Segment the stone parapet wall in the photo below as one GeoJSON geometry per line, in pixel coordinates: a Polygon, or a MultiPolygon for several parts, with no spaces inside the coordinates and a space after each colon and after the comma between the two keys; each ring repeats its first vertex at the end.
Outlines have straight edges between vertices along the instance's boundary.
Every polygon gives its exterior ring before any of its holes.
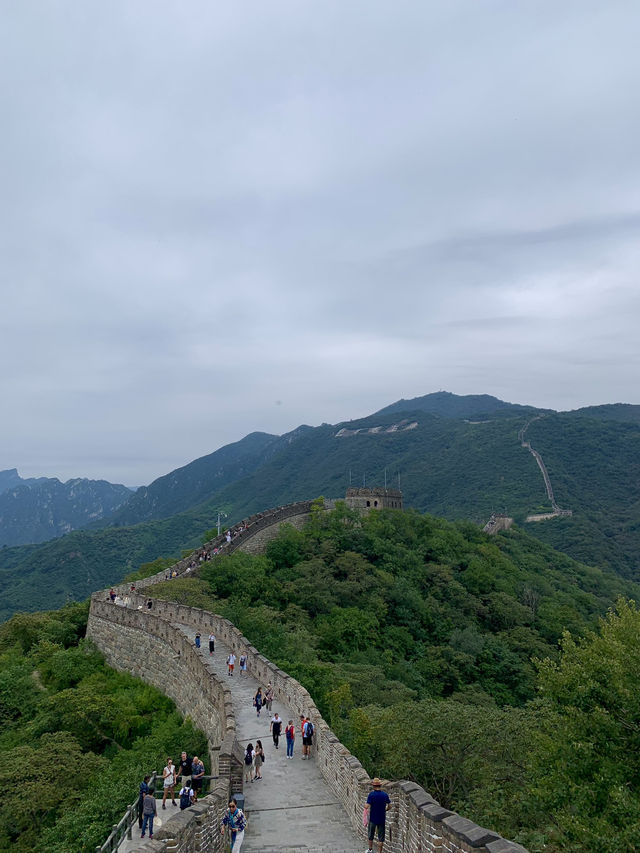
{"type": "MultiPolygon", "coordinates": [[[[261,553],[267,542],[276,537],[282,523],[291,523],[300,529],[309,516],[313,501],[301,501],[252,515],[230,528],[235,537],[227,544],[224,533],[206,542],[201,548],[169,567],[153,575],[135,582],[136,590],[142,590],[162,581],[175,570],[178,575],[185,575],[189,569],[195,574],[199,566],[194,569],[190,569],[196,552],[203,551],[211,555],[215,549],[219,549],[220,554],[229,554],[238,549],[250,553],[261,553]],[[256,543],[251,542],[256,537],[256,543]]],[[[122,583],[113,588],[122,597],[128,593],[130,584],[122,583]]],[[[336,501],[325,501],[325,508],[333,508],[336,501]]]]}
{"type": "MultiPolygon", "coordinates": [[[[315,727],[313,755],[326,782],[345,809],[354,828],[363,838],[362,813],[370,787],[370,778],[360,763],[338,739],[321,716],[309,693],[302,685],[263,656],[231,622],[208,611],[154,598],[153,611],[163,622],[187,625],[200,631],[203,637],[211,632],[237,654],[246,651],[248,671],[265,686],[270,681],[277,697],[298,717],[303,713],[308,714],[315,727]]],[[[385,787],[392,800],[393,808],[389,815],[388,836],[385,846],[386,853],[469,853],[474,850],[483,853],[526,853],[523,848],[441,806],[422,788],[413,782],[386,782],[385,787]]],[[[148,596],[130,594],[132,607],[144,606],[148,596]]],[[[112,605],[105,605],[109,610],[125,610],[112,605]]]]}
{"type": "MultiPolygon", "coordinates": [[[[103,653],[108,663],[116,669],[128,672],[154,686],[174,701],[181,713],[191,718],[194,724],[205,733],[208,742],[212,776],[220,773],[220,763],[224,761],[227,776],[239,776],[241,789],[241,757],[236,748],[236,724],[230,691],[207,668],[193,646],[181,631],[157,614],[121,607],[93,597],[87,629],[87,635],[103,653]],[[235,773],[230,769],[239,763],[240,767],[235,773]]],[[[233,790],[238,790],[235,777],[233,790]]]]}

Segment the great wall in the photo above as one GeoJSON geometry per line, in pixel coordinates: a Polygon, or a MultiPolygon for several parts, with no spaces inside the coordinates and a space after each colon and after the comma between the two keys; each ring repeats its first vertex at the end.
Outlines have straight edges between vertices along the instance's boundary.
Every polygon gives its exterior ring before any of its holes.
{"type": "MultiPolygon", "coordinates": [[[[246,853],[353,853],[366,847],[366,832],[363,826],[363,807],[371,787],[369,776],[358,760],[338,740],[320,714],[306,688],[263,656],[229,621],[207,611],[148,596],[149,588],[175,574],[181,577],[196,573],[202,558],[240,550],[260,554],[285,522],[300,528],[312,513],[312,501],[303,501],[256,514],[231,529],[231,542],[222,534],[168,570],[136,582],[134,591],[125,583],[115,588],[118,604],[112,602],[107,589],[92,595],[87,633],[113,667],[131,673],[159,688],[206,734],[213,779],[210,793],[186,812],[169,812],[151,840],[123,841],[119,851],[190,853],[227,850],[219,825],[230,794],[243,792],[243,748],[239,736],[254,734],[237,720],[246,720],[246,695],[239,705],[239,691],[249,689],[238,680],[230,684],[203,649],[197,649],[193,640],[196,630],[205,636],[212,631],[223,649],[245,650],[248,658],[248,677],[263,685],[271,681],[281,708],[296,721],[306,712],[315,726],[312,762],[288,765],[270,755],[266,767],[273,770],[276,783],[256,787],[246,801],[249,825],[244,845],[246,853]]],[[[393,804],[387,820],[386,853],[527,853],[523,847],[445,808],[414,781],[385,781],[384,786],[393,804]]],[[[352,504],[367,505],[366,490],[352,490],[352,504]]],[[[380,497],[382,489],[370,501],[397,502],[397,495],[380,497]]]]}
{"type": "Polygon", "coordinates": [[[532,447],[530,441],[525,439],[526,432],[532,423],[545,417],[544,415],[537,415],[529,420],[521,429],[518,436],[522,447],[528,450],[533,456],[542,474],[548,499],[549,499],[553,511],[545,513],[529,514],[524,521],[528,522],[537,522],[559,517],[572,515],[572,510],[568,509],[561,509],[556,502],[550,478],[545,464],[539,452],[532,447]]]}

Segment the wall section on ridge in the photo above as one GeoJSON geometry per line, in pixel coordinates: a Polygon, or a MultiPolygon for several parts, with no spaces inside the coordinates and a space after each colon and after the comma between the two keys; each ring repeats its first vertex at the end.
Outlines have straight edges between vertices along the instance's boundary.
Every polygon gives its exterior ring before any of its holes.
{"type": "MultiPolygon", "coordinates": [[[[153,611],[167,623],[182,624],[197,630],[204,636],[211,632],[238,655],[245,651],[249,673],[264,685],[271,683],[277,696],[295,715],[308,714],[315,727],[313,755],[326,783],[343,806],[355,831],[364,839],[362,811],[371,788],[370,777],[359,761],[338,739],[325,722],[307,690],[297,681],[262,655],[230,621],[208,611],[161,599],[153,599],[153,611]]],[[[442,806],[420,786],[411,781],[385,782],[385,788],[392,800],[393,808],[390,814],[385,845],[386,853],[467,853],[528,853],[523,847],[507,840],[442,806]]],[[[131,607],[144,607],[149,597],[145,595],[130,594],[131,607]]],[[[125,609],[110,605],[105,605],[116,610],[125,609]]]]}

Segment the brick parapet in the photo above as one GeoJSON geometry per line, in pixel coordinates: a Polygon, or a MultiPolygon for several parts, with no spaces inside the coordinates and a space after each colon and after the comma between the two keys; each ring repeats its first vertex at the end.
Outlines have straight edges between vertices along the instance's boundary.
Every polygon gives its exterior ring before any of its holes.
{"type": "MultiPolygon", "coordinates": [[[[278,507],[252,515],[230,528],[233,538],[228,544],[223,533],[208,541],[189,555],[157,573],[146,578],[135,581],[136,590],[141,590],[163,581],[175,571],[177,575],[196,574],[201,565],[198,561],[193,568],[194,556],[201,552],[211,555],[217,548],[220,554],[228,555],[238,550],[256,553],[272,538],[276,536],[281,523],[289,522],[299,527],[308,518],[314,501],[302,501],[278,507]],[[258,538],[258,543],[251,544],[254,538],[258,538]],[[271,534],[266,533],[272,528],[271,534]]],[[[121,597],[127,595],[131,584],[122,583],[113,588],[121,597]]],[[[325,501],[325,507],[333,507],[336,501],[325,501]]],[[[104,597],[104,592],[100,594],[104,597]]]]}
{"type": "MultiPolygon", "coordinates": [[[[179,628],[157,613],[122,607],[93,597],[87,628],[87,636],[100,648],[109,664],[117,669],[126,671],[153,685],[174,701],[180,711],[205,733],[208,744],[212,776],[220,774],[220,765],[224,763],[227,775],[233,781],[242,770],[242,756],[236,747],[236,723],[230,690],[207,668],[195,649],[179,628]]],[[[234,785],[233,790],[241,790],[234,785]]]]}
{"type": "MultiPolygon", "coordinates": [[[[369,776],[359,761],[338,739],[321,716],[309,693],[301,684],[262,655],[230,621],[208,611],[160,599],[153,599],[153,611],[164,622],[186,625],[201,632],[203,636],[211,632],[238,655],[244,651],[247,655],[247,666],[251,675],[264,685],[271,683],[277,696],[295,715],[308,714],[315,727],[313,754],[325,781],[344,807],[355,830],[363,835],[362,810],[371,787],[369,776]]],[[[420,786],[413,782],[401,781],[384,784],[393,804],[388,825],[387,853],[472,853],[526,853],[525,849],[443,807],[420,786]]],[[[135,593],[130,595],[131,607],[144,607],[148,597],[135,593]]],[[[101,602],[109,610],[122,611],[127,609],[101,602]]]]}

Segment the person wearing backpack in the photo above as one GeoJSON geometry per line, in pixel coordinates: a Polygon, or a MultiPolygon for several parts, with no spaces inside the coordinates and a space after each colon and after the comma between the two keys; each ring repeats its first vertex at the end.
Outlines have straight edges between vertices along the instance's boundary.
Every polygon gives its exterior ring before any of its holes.
{"type": "Polygon", "coordinates": [[[295,728],[293,724],[293,720],[289,720],[288,725],[285,730],[287,749],[286,757],[289,759],[293,759],[294,746],[295,738],[295,728]]]}
{"type": "Polygon", "coordinates": [[[303,747],[302,749],[303,753],[302,758],[311,759],[311,749],[313,741],[314,727],[308,717],[305,717],[302,726],[302,737],[303,747]]]}
{"type": "Polygon", "coordinates": [[[184,785],[179,792],[180,809],[183,810],[190,807],[194,801],[194,792],[190,784],[190,780],[186,780],[184,785]]]}
{"type": "Polygon", "coordinates": [[[253,748],[253,746],[250,742],[246,747],[244,759],[244,781],[254,782],[255,758],[255,754],[253,748]]]}

